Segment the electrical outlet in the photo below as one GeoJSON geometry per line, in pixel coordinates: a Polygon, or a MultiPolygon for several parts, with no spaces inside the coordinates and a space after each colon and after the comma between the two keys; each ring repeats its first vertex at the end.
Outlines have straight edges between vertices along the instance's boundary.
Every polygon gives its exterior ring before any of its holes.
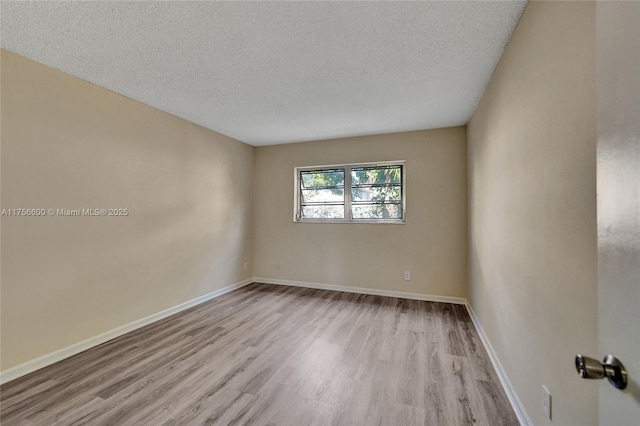
{"type": "Polygon", "coordinates": [[[545,413],[545,414],[549,420],[552,420],[552,402],[551,395],[548,389],[543,385],[542,387],[543,393],[543,409],[545,413]]]}
{"type": "Polygon", "coordinates": [[[276,270],[280,270],[280,264],[276,264],[275,267],[276,270]]]}
{"type": "Polygon", "coordinates": [[[405,271],[404,274],[404,280],[406,281],[410,281],[411,277],[410,275],[410,271],[405,271]]]}
{"type": "Polygon", "coordinates": [[[248,271],[248,262],[244,262],[243,269],[244,271],[248,271]]]}

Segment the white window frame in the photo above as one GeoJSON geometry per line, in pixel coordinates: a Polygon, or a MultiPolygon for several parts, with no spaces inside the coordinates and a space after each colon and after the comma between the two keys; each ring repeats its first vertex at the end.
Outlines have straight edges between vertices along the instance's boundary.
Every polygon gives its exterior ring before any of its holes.
{"type": "Polygon", "coordinates": [[[296,223],[332,223],[385,224],[406,224],[406,202],[407,195],[406,184],[406,164],[405,160],[398,160],[396,161],[374,162],[325,165],[294,167],[294,202],[293,221],[296,223]],[[401,202],[402,216],[400,219],[353,219],[352,214],[351,169],[362,167],[375,167],[377,166],[402,166],[401,187],[402,198],[401,202]],[[300,173],[306,171],[326,170],[324,169],[344,169],[345,176],[344,189],[344,195],[345,199],[344,206],[345,211],[343,219],[304,218],[300,217],[301,204],[300,187],[300,173]]]}

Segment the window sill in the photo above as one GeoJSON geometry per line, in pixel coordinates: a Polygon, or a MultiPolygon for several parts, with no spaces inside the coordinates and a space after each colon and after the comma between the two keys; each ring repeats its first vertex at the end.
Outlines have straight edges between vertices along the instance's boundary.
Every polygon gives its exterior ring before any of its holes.
{"type": "Polygon", "coordinates": [[[348,221],[342,220],[336,220],[308,219],[303,220],[294,220],[293,223],[303,223],[326,224],[365,224],[388,225],[405,225],[407,220],[385,220],[387,221],[379,220],[352,220],[348,221]]]}

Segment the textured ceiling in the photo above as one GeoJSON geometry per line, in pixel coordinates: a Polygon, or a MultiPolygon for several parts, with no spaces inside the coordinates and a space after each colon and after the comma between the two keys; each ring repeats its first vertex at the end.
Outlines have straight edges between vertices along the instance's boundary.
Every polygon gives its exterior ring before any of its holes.
{"type": "Polygon", "coordinates": [[[525,1],[405,2],[14,2],[1,2],[1,47],[255,146],[271,144],[462,125],[468,121],[525,5],[525,1]]]}

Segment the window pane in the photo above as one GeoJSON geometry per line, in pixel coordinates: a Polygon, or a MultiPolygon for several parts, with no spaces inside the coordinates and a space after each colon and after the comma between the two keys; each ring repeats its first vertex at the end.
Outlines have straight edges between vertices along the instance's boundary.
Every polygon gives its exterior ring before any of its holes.
{"type": "Polygon", "coordinates": [[[336,219],[344,219],[344,205],[325,205],[323,206],[302,206],[302,218],[313,218],[336,219]]]}
{"type": "Polygon", "coordinates": [[[401,188],[398,184],[393,186],[368,186],[352,187],[352,199],[354,203],[365,202],[399,201],[400,201],[402,196],[401,188]]]}
{"type": "Polygon", "coordinates": [[[330,170],[310,171],[300,172],[301,187],[305,189],[344,187],[344,170],[340,169],[334,169],[330,170]]]}
{"type": "Polygon", "coordinates": [[[352,205],[352,214],[354,219],[401,219],[402,217],[400,204],[358,204],[356,205],[352,205]]]}
{"type": "Polygon", "coordinates": [[[355,186],[359,185],[384,184],[401,184],[402,176],[402,166],[381,166],[379,167],[366,167],[352,168],[351,171],[352,185],[355,186]]]}
{"type": "Polygon", "coordinates": [[[301,189],[302,201],[303,204],[312,203],[329,203],[327,202],[336,203],[344,203],[344,189],[301,189]]]}

